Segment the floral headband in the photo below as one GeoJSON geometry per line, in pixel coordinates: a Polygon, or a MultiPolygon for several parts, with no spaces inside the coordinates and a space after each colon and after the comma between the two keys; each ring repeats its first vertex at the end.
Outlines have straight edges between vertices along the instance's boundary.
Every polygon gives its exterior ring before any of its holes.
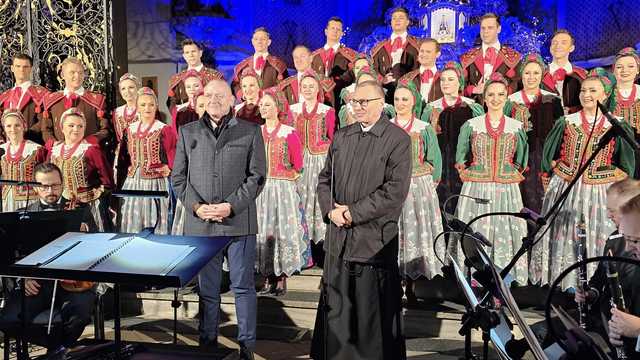
{"type": "Polygon", "coordinates": [[[485,83],[484,90],[483,88],[483,93],[486,92],[489,86],[494,83],[500,83],[507,87],[509,86],[507,79],[501,74],[497,72],[493,72],[485,83]]]}
{"type": "Polygon", "coordinates": [[[615,78],[612,74],[601,67],[597,67],[588,72],[586,80],[589,79],[595,79],[599,80],[602,84],[606,95],[608,97],[610,96],[615,85],[615,78]]]}
{"type": "Polygon", "coordinates": [[[85,125],[86,123],[86,118],[84,114],[79,108],[75,107],[71,107],[62,113],[60,119],[60,127],[62,127],[64,123],[64,122],[68,117],[73,116],[80,117],[83,121],[85,125]]]}
{"type": "Polygon", "coordinates": [[[422,97],[416,86],[413,81],[410,81],[406,79],[401,79],[398,83],[396,90],[401,88],[405,88],[409,90],[413,97],[414,101],[414,105],[412,111],[415,116],[419,116],[422,112],[422,97]]]}
{"type": "Polygon", "coordinates": [[[21,122],[24,129],[26,132],[27,123],[26,125],[26,120],[23,115],[19,110],[15,109],[6,109],[3,113],[0,122],[3,126],[6,119],[13,116],[13,117],[17,117],[21,122]]]}
{"type": "Polygon", "coordinates": [[[138,97],[145,95],[148,96],[152,96],[157,104],[158,102],[157,97],[155,93],[152,88],[146,87],[141,87],[137,92],[138,97]]]}
{"type": "Polygon", "coordinates": [[[445,65],[441,72],[441,73],[447,70],[450,70],[455,72],[458,78],[459,82],[459,91],[463,91],[465,84],[465,75],[464,77],[465,72],[461,64],[455,61],[450,61],[445,64],[445,65]]]}
{"type": "Polygon", "coordinates": [[[615,61],[617,62],[618,59],[629,56],[633,58],[636,62],[640,68],[640,58],[638,54],[634,48],[630,47],[627,47],[622,49],[616,54],[615,61]]]}
{"type": "Polygon", "coordinates": [[[537,63],[540,67],[542,71],[543,75],[546,71],[547,67],[544,61],[540,55],[536,53],[529,53],[523,59],[520,64],[518,68],[518,72],[521,77],[522,75],[525,67],[530,63],[537,63]]]}
{"type": "Polygon", "coordinates": [[[138,77],[130,73],[126,73],[120,77],[119,80],[118,84],[119,84],[126,80],[130,80],[134,82],[138,88],[141,87],[141,83],[138,77]]]}

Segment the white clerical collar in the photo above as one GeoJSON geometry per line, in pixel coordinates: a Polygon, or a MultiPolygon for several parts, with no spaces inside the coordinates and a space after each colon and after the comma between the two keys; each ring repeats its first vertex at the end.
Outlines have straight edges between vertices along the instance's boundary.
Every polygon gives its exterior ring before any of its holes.
{"type": "Polygon", "coordinates": [[[187,69],[190,70],[194,70],[198,72],[199,72],[204,68],[204,64],[200,63],[200,65],[190,68],[187,69]]]}
{"type": "Polygon", "coordinates": [[[70,94],[75,94],[78,96],[83,96],[85,91],[83,87],[81,85],[81,87],[74,91],[71,90],[67,88],[64,89],[64,96],[66,97],[72,95],[70,94]]]}
{"type": "Polygon", "coordinates": [[[363,132],[367,132],[371,130],[375,124],[375,123],[367,127],[365,127],[361,122],[360,124],[361,128],[363,132]]]}
{"type": "Polygon", "coordinates": [[[550,73],[552,74],[556,71],[561,68],[564,69],[567,74],[569,74],[573,72],[571,63],[568,60],[562,67],[557,64],[558,63],[552,62],[550,63],[549,68],[550,73]]]}
{"type": "Polygon", "coordinates": [[[492,44],[488,44],[482,43],[482,47],[483,55],[486,55],[486,52],[489,47],[493,47],[496,51],[497,52],[500,50],[501,46],[499,41],[497,40],[492,44]]]}
{"type": "Polygon", "coordinates": [[[32,82],[30,81],[26,81],[17,86],[17,84],[13,87],[15,88],[20,87],[22,89],[23,93],[30,87],[32,86],[32,82]]]}
{"type": "Polygon", "coordinates": [[[421,65],[419,70],[421,75],[424,71],[429,70],[431,70],[433,75],[435,75],[437,71],[438,71],[436,66],[435,65],[432,67],[428,68],[422,65],[421,65]]]}
{"type": "Polygon", "coordinates": [[[329,46],[329,44],[325,44],[323,48],[325,49],[323,50],[328,50],[329,48],[333,48],[335,54],[338,50],[340,46],[340,43],[337,43],[332,46],[329,46]]]}
{"type": "Polygon", "coordinates": [[[256,53],[258,52],[254,53],[254,57],[253,55],[254,60],[261,56],[266,60],[266,59],[269,55],[269,53],[268,52],[260,53],[256,53]]]}
{"type": "Polygon", "coordinates": [[[392,43],[396,38],[400,37],[401,38],[403,43],[406,41],[407,35],[408,35],[406,31],[405,32],[400,34],[392,33],[390,39],[392,43]]]}

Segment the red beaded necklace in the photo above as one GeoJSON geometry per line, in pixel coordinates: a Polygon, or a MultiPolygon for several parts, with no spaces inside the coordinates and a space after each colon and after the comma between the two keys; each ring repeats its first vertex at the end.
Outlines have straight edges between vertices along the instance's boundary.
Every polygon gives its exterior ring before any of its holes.
{"type": "Polygon", "coordinates": [[[138,125],[135,136],[139,139],[143,139],[143,138],[147,137],[148,134],[153,126],[155,122],[155,120],[145,129],[147,130],[141,131],[143,121],[141,120],[138,125]]]}
{"type": "Polygon", "coordinates": [[[486,129],[489,135],[494,139],[499,137],[504,131],[506,121],[505,120],[505,116],[501,115],[500,122],[497,128],[493,128],[491,124],[490,118],[488,112],[485,116],[485,123],[486,129]]]}
{"type": "Polygon", "coordinates": [[[635,84],[632,87],[632,88],[631,92],[629,96],[625,98],[618,89],[616,89],[617,97],[619,100],[617,101],[620,106],[624,108],[628,108],[632,106],[635,100],[637,90],[635,84]]]}
{"type": "Polygon", "coordinates": [[[24,150],[26,142],[26,140],[22,140],[22,141],[18,147],[18,148],[14,154],[11,153],[11,144],[7,142],[7,157],[10,162],[16,162],[21,161],[24,150]]]}
{"type": "Polygon", "coordinates": [[[80,140],[80,141],[74,144],[71,148],[67,150],[66,148],[66,144],[62,142],[61,151],[61,156],[62,156],[64,160],[68,160],[75,152],[79,146],[82,142],[82,140],[80,140]]]}

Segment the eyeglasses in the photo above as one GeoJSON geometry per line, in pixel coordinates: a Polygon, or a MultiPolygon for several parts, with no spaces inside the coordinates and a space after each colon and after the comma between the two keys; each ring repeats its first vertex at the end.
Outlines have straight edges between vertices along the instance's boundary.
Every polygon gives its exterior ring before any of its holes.
{"type": "Polygon", "coordinates": [[[350,99],[349,102],[350,103],[352,107],[354,107],[358,106],[363,108],[367,108],[370,102],[373,101],[378,100],[383,98],[379,97],[376,97],[378,98],[364,99],[350,99]]]}
{"type": "Polygon", "coordinates": [[[43,191],[52,190],[57,190],[61,189],[62,185],[63,184],[57,183],[59,184],[39,185],[38,185],[35,187],[43,191]]]}
{"type": "Polygon", "coordinates": [[[624,235],[625,240],[626,242],[636,246],[640,245],[640,237],[636,237],[627,235],[624,235]]]}

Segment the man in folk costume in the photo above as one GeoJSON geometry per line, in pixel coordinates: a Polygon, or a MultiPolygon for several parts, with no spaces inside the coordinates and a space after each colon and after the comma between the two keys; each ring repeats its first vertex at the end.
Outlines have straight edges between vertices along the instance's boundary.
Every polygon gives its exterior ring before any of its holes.
{"type": "Polygon", "coordinates": [[[245,68],[251,68],[258,74],[259,78],[260,88],[265,89],[278,85],[284,79],[288,77],[288,72],[286,63],[281,59],[273,55],[270,55],[268,50],[271,43],[270,35],[266,28],[260,27],[255,29],[251,40],[254,48],[254,54],[240,62],[234,69],[234,73],[231,85],[235,95],[239,98],[241,98],[240,75],[245,68]]]}
{"type": "Polygon", "coordinates": [[[409,82],[412,81],[420,93],[425,102],[429,103],[443,96],[440,86],[440,73],[436,66],[436,61],[441,55],[441,47],[437,40],[431,38],[427,38],[420,41],[418,57],[419,68],[411,71],[403,76],[400,80],[409,82]]]}
{"type": "MultiPolygon", "coordinates": [[[[311,70],[311,52],[305,45],[298,45],[293,50],[292,55],[297,74],[289,77],[278,84],[279,90],[283,92],[287,100],[288,104],[294,104],[300,102],[300,93],[302,77],[306,71],[311,70]]],[[[324,102],[328,105],[333,107],[335,103],[333,90],[335,85],[331,79],[325,78],[322,74],[315,72],[320,75],[321,91],[324,95],[324,102]]]]}
{"type": "Polygon", "coordinates": [[[48,90],[44,87],[32,84],[32,58],[26,54],[19,54],[13,57],[11,68],[15,80],[14,87],[0,94],[0,111],[8,109],[18,109],[22,114],[26,122],[26,139],[31,140],[35,142],[42,143],[41,127],[40,123],[44,98],[48,94],[48,90]]]}
{"type": "Polygon", "coordinates": [[[65,85],[63,90],[47,94],[44,99],[44,110],[42,124],[42,134],[45,142],[50,140],[59,141],[64,140],[60,119],[62,114],[71,107],[76,108],[83,113],[86,121],[85,136],[93,135],[101,144],[108,142],[112,136],[109,122],[105,117],[105,96],[101,94],[87,90],[83,86],[85,75],[82,61],[74,57],[68,57],[61,63],[59,68],[65,85]]]}
{"type": "Polygon", "coordinates": [[[325,164],[318,177],[317,193],[322,214],[327,227],[324,248],[326,253],[323,294],[318,309],[311,352],[312,359],[381,359],[406,360],[406,351],[401,322],[402,293],[398,265],[398,220],[410,186],[412,166],[411,140],[404,130],[390,122],[383,112],[384,94],[382,87],[375,81],[364,81],[358,85],[351,99],[357,122],[337,131],[328,152],[325,164]],[[328,307],[323,306],[328,300],[328,307]]]}
{"type": "Polygon", "coordinates": [[[402,7],[398,7],[393,10],[391,14],[391,23],[392,33],[390,38],[376,44],[372,50],[371,54],[374,70],[384,76],[383,85],[387,89],[386,98],[386,102],[392,105],[394,91],[396,82],[404,75],[409,72],[418,68],[419,64],[417,60],[419,47],[417,39],[415,37],[408,35],[407,30],[410,23],[408,10],[402,7]]]}
{"type": "Polygon", "coordinates": [[[215,69],[207,67],[201,61],[203,51],[200,45],[192,39],[185,39],[182,43],[183,57],[187,64],[187,69],[181,71],[170,78],[169,83],[167,106],[170,110],[174,107],[188,102],[189,98],[183,81],[195,71],[200,78],[203,85],[214,79],[220,79],[224,80],[223,74],[215,69]]]}
{"type": "Polygon", "coordinates": [[[509,94],[516,90],[518,81],[517,68],[522,55],[508,46],[501,45],[498,39],[498,35],[501,31],[500,18],[495,14],[491,13],[487,13],[480,18],[480,37],[482,41],[481,46],[473,48],[461,56],[460,60],[466,74],[466,80],[467,85],[463,95],[474,98],[478,103],[482,103],[482,95],[485,83],[494,71],[501,74],[509,81],[509,94]]]}
{"type": "Polygon", "coordinates": [[[554,93],[561,97],[563,106],[566,114],[578,112],[581,108],[579,96],[582,81],[587,77],[587,71],[580,67],[573,65],[569,60],[569,56],[575,49],[575,39],[569,31],[562,29],[558,29],[551,38],[550,52],[552,56],[552,61],[549,65],[549,71],[545,73],[542,82],[544,89],[554,93]]]}
{"type": "Polygon", "coordinates": [[[324,46],[314,51],[311,55],[311,66],[315,72],[322,75],[327,78],[331,79],[335,85],[333,92],[334,105],[340,105],[338,100],[342,89],[355,81],[355,77],[352,71],[353,65],[358,53],[352,49],[347,47],[340,43],[343,34],[343,23],[341,18],[337,17],[331,17],[328,21],[325,30],[326,42],[324,46]]]}

